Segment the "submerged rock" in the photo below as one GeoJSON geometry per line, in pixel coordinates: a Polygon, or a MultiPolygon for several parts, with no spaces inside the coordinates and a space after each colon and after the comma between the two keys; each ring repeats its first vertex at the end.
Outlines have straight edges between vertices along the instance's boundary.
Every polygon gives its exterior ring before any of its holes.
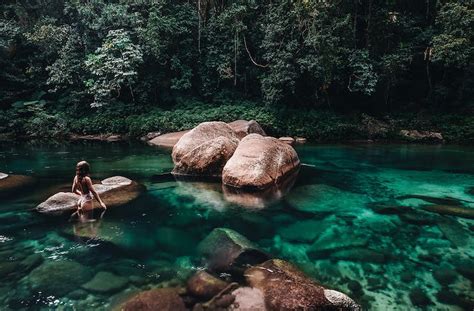
{"type": "Polygon", "coordinates": [[[248,287],[240,287],[232,292],[232,295],[235,296],[235,302],[230,306],[229,310],[238,311],[266,311],[267,309],[265,305],[265,301],[263,293],[260,289],[248,287]]]}
{"type": "Polygon", "coordinates": [[[415,288],[409,292],[409,297],[413,305],[421,307],[424,307],[433,304],[431,300],[423,290],[419,288],[415,288]]]}
{"type": "Polygon", "coordinates": [[[387,261],[387,257],[383,254],[369,249],[363,248],[353,248],[351,249],[342,250],[332,253],[330,256],[331,259],[338,260],[356,261],[361,262],[368,262],[381,264],[387,261]]]}
{"type": "Polygon", "coordinates": [[[36,181],[33,177],[21,175],[10,175],[0,172],[0,196],[6,196],[32,185],[36,181]]]}
{"type": "Polygon", "coordinates": [[[225,166],[222,175],[222,180],[225,185],[238,188],[261,190],[277,184],[285,177],[300,167],[300,161],[296,152],[292,147],[272,137],[264,137],[258,134],[250,134],[242,139],[234,153],[225,166]]]}
{"type": "Polygon", "coordinates": [[[258,264],[268,259],[268,255],[259,250],[255,245],[246,238],[237,232],[233,230],[225,228],[216,228],[198,245],[198,249],[202,256],[206,258],[209,269],[220,272],[226,272],[241,271],[245,265],[249,265],[258,264]]]}
{"type": "Polygon", "coordinates": [[[416,210],[412,209],[410,211],[399,215],[399,218],[404,222],[416,225],[432,225],[436,223],[438,219],[436,215],[420,210],[416,210]]]}
{"type": "Polygon", "coordinates": [[[328,256],[336,251],[351,248],[358,248],[366,246],[368,244],[369,238],[368,234],[354,232],[341,231],[337,228],[330,229],[332,230],[327,230],[321,235],[319,239],[310,246],[308,250],[308,255],[313,258],[320,258],[328,256]]]}
{"type": "Polygon", "coordinates": [[[148,144],[154,146],[164,147],[169,148],[173,148],[183,135],[189,132],[189,130],[184,130],[186,131],[172,132],[157,136],[148,141],[148,144]]]}
{"type": "Polygon", "coordinates": [[[448,218],[445,218],[439,222],[438,221],[438,226],[441,231],[446,239],[450,241],[454,246],[459,247],[463,247],[469,244],[471,237],[470,233],[466,230],[456,221],[448,218]]]}
{"type": "MultiPolygon", "coordinates": [[[[100,184],[94,184],[95,189],[101,197],[101,198],[108,207],[114,207],[126,204],[135,199],[144,191],[145,187],[127,178],[119,176],[104,179],[100,184]]],[[[46,214],[59,215],[69,213],[76,210],[79,197],[77,194],[69,192],[61,192],[52,196],[36,207],[36,211],[46,214]]],[[[99,206],[97,201],[94,199],[95,206],[99,206]]]]}
{"type": "Polygon", "coordinates": [[[454,270],[443,268],[438,268],[440,269],[436,269],[433,273],[434,278],[437,280],[440,285],[446,286],[451,284],[457,279],[458,275],[454,270]]]}
{"type": "Polygon", "coordinates": [[[82,285],[82,288],[92,292],[101,293],[114,293],[119,291],[125,287],[128,283],[128,279],[124,277],[118,276],[112,273],[104,271],[100,271],[90,281],[82,285]]]}
{"type": "Polygon", "coordinates": [[[289,241],[298,242],[313,242],[317,238],[327,229],[331,226],[330,222],[323,220],[302,220],[291,224],[286,227],[279,228],[278,231],[282,238],[289,241]]]}
{"type": "Polygon", "coordinates": [[[423,200],[430,203],[438,205],[461,205],[462,203],[459,199],[448,197],[441,197],[443,198],[423,195],[419,195],[413,194],[415,195],[405,195],[397,197],[396,199],[400,200],[411,199],[418,199],[423,200]]]}
{"type": "Polygon", "coordinates": [[[238,120],[228,123],[228,124],[237,134],[240,140],[249,134],[255,133],[264,136],[266,136],[266,134],[262,128],[259,123],[258,123],[254,120],[246,121],[248,120],[238,120]]]}
{"type": "Polygon", "coordinates": [[[228,283],[204,271],[199,271],[187,281],[187,289],[189,293],[197,297],[205,299],[209,299],[213,297],[225,289],[228,283]]]}
{"type": "Polygon", "coordinates": [[[360,306],[345,294],[332,290],[327,289],[311,280],[294,266],[287,262],[278,259],[274,259],[265,262],[257,266],[250,268],[245,271],[245,276],[247,281],[251,287],[261,290],[263,293],[266,306],[269,310],[320,310],[324,309],[347,310],[361,310],[360,306]]]}
{"type": "Polygon", "coordinates": [[[470,219],[474,219],[474,208],[462,207],[463,206],[442,205],[430,205],[426,206],[421,207],[427,211],[440,214],[443,215],[447,215],[460,217],[470,219]]]}
{"type": "Polygon", "coordinates": [[[182,136],[178,143],[173,147],[172,158],[175,165],[172,173],[176,175],[195,176],[221,176],[222,169],[237,147],[239,140],[236,133],[230,126],[223,122],[204,122],[182,136]]]}
{"type": "Polygon", "coordinates": [[[28,279],[29,284],[33,290],[41,292],[48,295],[63,296],[72,291],[80,287],[84,283],[90,279],[92,275],[91,271],[86,267],[74,261],[66,261],[52,261],[46,262],[36,268],[29,274],[28,279]]]}
{"type": "Polygon", "coordinates": [[[156,310],[165,311],[183,311],[187,310],[187,309],[182,299],[179,295],[179,290],[175,288],[162,288],[158,289],[153,289],[148,291],[142,292],[134,296],[120,306],[117,310],[124,311],[158,311],[156,310]]]}

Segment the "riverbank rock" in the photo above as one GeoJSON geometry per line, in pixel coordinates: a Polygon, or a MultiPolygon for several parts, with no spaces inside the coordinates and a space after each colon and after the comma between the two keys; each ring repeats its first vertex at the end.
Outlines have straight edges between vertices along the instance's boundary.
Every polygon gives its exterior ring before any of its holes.
{"type": "Polygon", "coordinates": [[[204,271],[199,271],[187,281],[187,288],[188,292],[194,296],[205,299],[209,299],[213,297],[223,290],[227,287],[228,283],[204,271]]]}
{"type": "Polygon", "coordinates": [[[33,184],[35,180],[33,177],[21,175],[10,175],[0,172],[0,196],[8,195],[14,193],[14,192],[25,188],[33,184]]]}
{"type": "Polygon", "coordinates": [[[69,137],[70,140],[75,141],[83,140],[90,141],[104,141],[111,142],[122,141],[127,139],[129,138],[125,135],[115,134],[105,134],[89,135],[71,134],[69,137]]]}
{"type": "Polygon", "coordinates": [[[236,133],[230,126],[223,122],[204,122],[182,136],[178,143],[173,147],[172,158],[175,165],[172,173],[176,175],[195,176],[216,176],[220,177],[224,166],[239,144],[239,140],[236,133]]]}
{"type": "Polygon", "coordinates": [[[232,156],[224,167],[222,175],[222,180],[225,185],[237,188],[262,190],[271,186],[277,184],[292,172],[299,168],[300,161],[296,152],[292,147],[272,137],[264,137],[258,134],[251,134],[243,138],[232,156]]]}
{"type": "Polygon", "coordinates": [[[264,253],[245,237],[233,230],[225,228],[216,228],[197,246],[200,253],[206,260],[209,269],[218,272],[228,272],[241,271],[245,265],[249,264],[251,265],[260,263],[268,259],[268,255],[264,253]]]}
{"type": "Polygon", "coordinates": [[[263,136],[267,136],[265,132],[262,128],[259,123],[258,123],[254,120],[246,121],[248,120],[238,120],[228,123],[228,124],[236,133],[239,139],[241,139],[250,134],[254,133],[259,134],[263,136]]]}
{"type": "MultiPolygon", "coordinates": [[[[107,207],[114,207],[124,205],[137,198],[145,189],[145,187],[127,178],[119,176],[115,176],[103,180],[100,184],[94,184],[94,188],[99,194],[107,207]]],[[[50,197],[45,201],[36,207],[36,211],[46,214],[58,215],[73,212],[77,207],[77,203],[79,199],[79,195],[69,192],[60,192],[50,197]]],[[[99,206],[97,201],[94,199],[95,207],[99,206]]]]}
{"type": "MultiPolygon", "coordinates": [[[[189,130],[185,130],[185,131],[174,132],[168,133],[161,135],[156,136],[148,140],[148,144],[154,146],[169,148],[173,148],[183,135],[189,132],[189,130]]],[[[148,135],[151,133],[147,134],[148,135]]]]}
{"type": "Polygon", "coordinates": [[[295,139],[291,137],[280,137],[279,140],[289,145],[291,145],[291,146],[295,144],[295,139]]]}
{"type": "Polygon", "coordinates": [[[156,310],[165,311],[183,311],[187,310],[184,303],[182,299],[179,295],[179,290],[175,288],[162,288],[160,289],[154,289],[140,293],[134,296],[119,307],[118,310],[123,311],[158,311],[156,310]]]}
{"type": "Polygon", "coordinates": [[[128,279],[125,277],[118,276],[112,273],[104,271],[100,271],[90,281],[82,285],[82,289],[83,288],[91,292],[100,293],[114,293],[119,291],[125,287],[128,283],[128,279]]]}
{"type": "Polygon", "coordinates": [[[327,289],[311,280],[293,265],[285,261],[277,259],[272,259],[254,267],[250,268],[245,271],[245,276],[248,283],[251,287],[261,290],[264,296],[265,303],[268,310],[324,310],[328,309],[341,310],[361,310],[360,306],[345,294],[332,290],[327,289]]]}
{"type": "Polygon", "coordinates": [[[36,291],[40,291],[44,294],[58,296],[63,296],[72,291],[80,287],[84,283],[90,279],[92,275],[91,271],[86,267],[74,261],[64,261],[52,261],[46,262],[33,270],[28,277],[28,281],[31,288],[36,291]]]}
{"type": "Polygon", "coordinates": [[[400,136],[405,139],[409,141],[416,142],[423,142],[440,143],[444,141],[444,139],[441,133],[437,132],[426,131],[410,130],[401,130],[399,133],[400,136]]]}

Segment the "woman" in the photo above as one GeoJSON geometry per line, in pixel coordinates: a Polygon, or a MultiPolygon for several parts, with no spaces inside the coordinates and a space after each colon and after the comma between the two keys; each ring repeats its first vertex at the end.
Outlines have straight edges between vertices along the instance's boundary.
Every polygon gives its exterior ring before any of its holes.
{"type": "Polygon", "coordinates": [[[103,216],[107,208],[103,201],[101,199],[99,195],[95,190],[91,180],[89,176],[90,172],[90,165],[86,161],[82,161],[76,164],[76,175],[73,181],[72,192],[81,196],[78,203],[77,211],[70,216],[72,217],[77,215],[81,221],[93,221],[93,199],[95,198],[99,203],[104,210],[100,217],[103,216]]]}

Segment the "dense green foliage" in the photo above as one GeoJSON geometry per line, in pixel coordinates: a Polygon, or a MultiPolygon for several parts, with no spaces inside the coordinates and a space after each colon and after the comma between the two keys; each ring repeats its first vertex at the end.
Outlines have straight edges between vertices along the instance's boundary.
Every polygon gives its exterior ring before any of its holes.
{"type": "Polygon", "coordinates": [[[214,119],[254,118],[280,131],[315,137],[336,132],[353,133],[348,115],[372,114],[379,115],[413,112],[440,115],[446,113],[467,115],[473,112],[474,7],[472,0],[359,0],[349,1],[299,0],[270,1],[266,0],[123,1],[35,0],[6,1],[0,3],[0,110],[0,131],[39,136],[70,131],[94,133],[104,131],[140,134],[150,130],[167,130],[185,128],[199,121],[214,119]],[[301,133],[314,126],[321,128],[321,122],[335,127],[326,133],[301,133]],[[183,100],[194,104],[182,104],[183,100]]]}

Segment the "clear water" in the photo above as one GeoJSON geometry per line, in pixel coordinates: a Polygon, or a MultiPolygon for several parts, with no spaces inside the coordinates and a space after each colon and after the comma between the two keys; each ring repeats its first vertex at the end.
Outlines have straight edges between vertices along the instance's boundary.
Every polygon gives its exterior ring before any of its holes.
{"type": "Polygon", "coordinates": [[[36,186],[13,197],[0,199],[0,309],[54,310],[105,310],[115,306],[132,293],[153,287],[179,285],[196,269],[202,268],[195,247],[215,227],[228,227],[240,232],[272,255],[289,260],[326,286],[348,293],[369,310],[400,310],[415,309],[414,302],[438,310],[459,310],[471,308],[474,298],[473,284],[474,254],[474,220],[431,213],[422,210],[423,206],[433,204],[419,198],[399,198],[405,195],[418,195],[457,198],[463,208],[474,208],[474,195],[468,193],[474,185],[474,147],[395,145],[330,145],[297,147],[300,158],[306,164],[289,193],[280,200],[244,199],[245,206],[240,205],[239,197],[224,194],[219,184],[192,182],[159,181],[154,175],[170,171],[172,167],[169,152],[139,144],[111,143],[76,143],[53,145],[0,145],[0,172],[34,175],[40,181],[36,186]],[[78,226],[60,219],[41,216],[28,211],[62,187],[69,185],[73,177],[75,163],[85,158],[92,164],[93,178],[99,179],[115,175],[123,175],[145,184],[149,190],[130,205],[108,211],[102,222],[86,226],[78,226]],[[103,277],[101,282],[114,285],[105,292],[90,291],[80,287],[99,272],[112,272],[117,278],[103,277]],[[380,214],[380,209],[389,206],[398,207],[387,214],[380,214]]]}

